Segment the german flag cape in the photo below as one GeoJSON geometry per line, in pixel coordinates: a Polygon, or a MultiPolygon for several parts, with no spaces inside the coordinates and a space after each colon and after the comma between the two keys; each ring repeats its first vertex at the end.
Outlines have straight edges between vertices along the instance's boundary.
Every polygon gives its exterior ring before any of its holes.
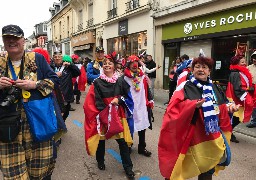
{"type": "MultiPolygon", "coordinates": [[[[94,85],[92,84],[90,87],[89,92],[87,93],[83,108],[84,108],[85,118],[84,124],[85,138],[86,152],[87,150],[88,155],[94,156],[96,153],[99,141],[100,140],[106,139],[104,138],[106,137],[98,135],[97,126],[97,122],[96,117],[100,112],[97,108],[95,104],[96,104],[94,85]]],[[[118,114],[119,116],[124,129],[124,132],[118,134],[111,137],[113,138],[110,139],[115,139],[124,138],[128,145],[130,145],[133,143],[132,138],[127,120],[126,121],[126,116],[124,108],[120,105],[118,109],[118,114]]],[[[108,98],[104,98],[103,100],[106,105],[108,105],[114,97],[110,97],[108,98]]],[[[105,130],[101,128],[101,132],[105,130]]]]}
{"type": "Polygon", "coordinates": [[[239,104],[241,105],[238,111],[233,114],[233,116],[235,116],[239,118],[240,122],[245,122],[243,123],[249,122],[253,111],[254,104],[253,93],[249,93],[248,90],[249,87],[253,86],[251,82],[252,80],[251,76],[247,68],[236,65],[231,65],[230,70],[231,68],[231,73],[229,78],[228,87],[227,85],[226,95],[228,99],[230,102],[234,102],[235,104],[239,104]]]}
{"type": "MultiPolygon", "coordinates": [[[[192,100],[185,98],[184,88],[178,88],[171,99],[163,118],[163,122],[160,134],[158,146],[158,154],[160,171],[163,177],[173,180],[181,180],[191,178],[197,176],[202,173],[212,170],[218,171],[220,168],[216,167],[223,156],[225,148],[224,140],[220,132],[212,134],[206,135],[204,123],[203,113],[201,109],[197,109],[197,115],[195,119],[197,121],[192,120],[196,107],[196,99],[192,100]]],[[[229,142],[232,129],[226,106],[225,103],[219,106],[221,113],[218,115],[219,119],[219,125],[229,142]]],[[[189,93],[195,94],[195,89],[188,89],[189,93]]]]}

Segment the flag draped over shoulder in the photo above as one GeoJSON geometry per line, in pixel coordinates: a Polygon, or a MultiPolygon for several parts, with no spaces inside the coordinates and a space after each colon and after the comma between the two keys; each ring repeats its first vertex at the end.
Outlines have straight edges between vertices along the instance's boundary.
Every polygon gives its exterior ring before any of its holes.
{"type": "MultiPolygon", "coordinates": [[[[172,179],[173,180],[181,180],[191,178],[213,169],[218,170],[221,168],[215,168],[219,164],[225,150],[224,141],[220,132],[212,133],[206,136],[203,113],[201,109],[196,109],[196,104],[197,100],[192,100],[185,98],[184,87],[179,90],[174,92],[174,94],[170,101],[163,118],[163,122],[160,134],[158,146],[158,154],[160,171],[163,177],[172,179]],[[194,113],[198,114],[193,118],[194,113]]],[[[223,104],[219,106],[221,112],[218,116],[219,120],[219,125],[229,141],[230,139],[232,127],[231,127],[226,105],[223,104]]]]}
{"type": "Polygon", "coordinates": [[[244,67],[236,65],[231,65],[230,67],[231,71],[227,88],[226,93],[227,99],[231,102],[235,102],[235,104],[240,104],[239,111],[235,112],[234,115],[235,116],[239,118],[240,122],[244,122],[245,123],[250,121],[251,115],[253,111],[254,103],[254,93],[251,93],[247,90],[251,87],[255,85],[252,85],[252,78],[250,73],[246,67],[244,67]]]}
{"type": "MultiPolygon", "coordinates": [[[[98,133],[97,128],[97,122],[96,117],[100,112],[101,111],[97,109],[95,100],[97,99],[95,94],[94,84],[92,84],[87,94],[84,104],[85,122],[84,120],[85,141],[86,148],[88,155],[94,156],[96,153],[99,141],[100,140],[104,140],[105,138],[104,136],[100,136],[98,133]]],[[[128,145],[131,145],[133,142],[131,134],[129,125],[126,118],[126,114],[125,110],[123,106],[119,106],[118,109],[118,115],[122,124],[124,131],[111,137],[111,139],[115,139],[124,138],[128,145]]],[[[102,101],[103,99],[104,104],[108,105],[113,99],[115,97],[111,97],[107,98],[103,98],[102,101]]],[[[101,125],[100,131],[103,132],[103,133],[100,134],[104,134],[104,129],[101,125]]]]}
{"type": "Polygon", "coordinates": [[[95,155],[98,145],[100,138],[100,136],[97,131],[97,124],[96,117],[99,113],[100,111],[96,108],[95,104],[95,100],[94,85],[91,85],[86,97],[83,108],[84,108],[85,118],[84,124],[85,138],[85,142],[86,148],[88,155],[95,155]]]}

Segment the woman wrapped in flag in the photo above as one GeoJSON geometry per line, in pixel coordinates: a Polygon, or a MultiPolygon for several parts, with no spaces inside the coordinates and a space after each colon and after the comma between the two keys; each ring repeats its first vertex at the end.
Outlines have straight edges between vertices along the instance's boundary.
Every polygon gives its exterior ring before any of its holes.
{"type": "MultiPolygon", "coordinates": [[[[99,170],[105,170],[105,164],[104,160],[105,152],[105,139],[114,139],[118,142],[123,166],[126,174],[129,179],[133,179],[135,175],[132,169],[133,165],[130,156],[128,145],[132,145],[132,138],[129,126],[127,120],[124,106],[128,105],[125,100],[128,98],[129,94],[130,86],[125,82],[123,78],[119,78],[117,73],[115,71],[115,57],[114,53],[109,55],[106,55],[103,61],[103,73],[96,79],[94,81],[90,88],[85,100],[84,105],[85,120],[84,124],[85,134],[85,141],[87,153],[93,157],[96,153],[96,158],[99,170]],[[112,112],[116,105],[118,107],[117,111],[119,123],[123,127],[122,132],[115,134],[117,126],[113,124],[114,120],[112,112]],[[107,116],[107,125],[102,127],[103,121],[107,116]],[[105,112],[107,107],[112,107],[110,111],[104,114],[102,113],[105,112]],[[109,135],[110,132],[113,135],[109,135]],[[102,114],[102,120],[101,118],[101,114],[102,114]]],[[[129,110],[132,112],[133,109],[129,110]]]]}
{"type": "MultiPolygon", "coordinates": [[[[233,102],[240,105],[239,110],[233,114],[232,121],[232,128],[234,128],[241,122],[245,122],[243,123],[249,122],[253,111],[254,101],[253,103],[254,89],[252,82],[252,76],[246,66],[246,62],[245,57],[241,56],[233,56],[230,62],[230,70],[231,72],[229,78],[229,82],[227,88],[226,95],[230,102],[233,102]]],[[[240,143],[232,133],[231,137],[231,141],[236,143],[240,143]]]]}
{"type": "MultiPolygon", "coordinates": [[[[211,180],[213,173],[217,173],[219,169],[224,169],[224,165],[228,165],[230,161],[230,150],[228,146],[232,129],[228,112],[229,110],[226,105],[226,100],[225,95],[215,83],[214,85],[209,77],[213,64],[213,60],[209,58],[201,56],[202,57],[195,58],[192,63],[192,74],[184,85],[182,84],[176,88],[164,115],[159,141],[158,148],[159,164],[161,175],[167,179],[178,180],[188,179],[197,176],[199,180],[211,180]],[[229,155],[226,158],[225,154],[229,155]]],[[[236,110],[237,106],[230,107],[230,111],[236,110]]]]}

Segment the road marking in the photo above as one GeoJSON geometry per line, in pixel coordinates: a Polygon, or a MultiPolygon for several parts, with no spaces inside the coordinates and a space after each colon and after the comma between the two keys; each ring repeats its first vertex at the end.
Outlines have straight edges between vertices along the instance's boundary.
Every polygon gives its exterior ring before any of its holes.
{"type": "Polygon", "coordinates": [[[84,125],[80,122],[76,120],[72,120],[74,121],[72,122],[80,128],[84,125]]]}
{"type": "Polygon", "coordinates": [[[150,178],[146,176],[143,176],[138,179],[139,180],[150,180],[150,178]]]}
{"type": "MultiPolygon", "coordinates": [[[[112,156],[120,163],[122,163],[121,156],[118,154],[120,153],[118,153],[112,149],[107,149],[107,152],[112,156]]],[[[139,180],[152,180],[150,178],[146,176],[143,176],[138,179],[139,180]]]]}
{"type": "Polygon", "coordinates": [[[121,156],[118,154],[120,153],[118,153],[112,149],[107,149],[107,152],[111,155],[120,163],[122,163],[121,156]]]}

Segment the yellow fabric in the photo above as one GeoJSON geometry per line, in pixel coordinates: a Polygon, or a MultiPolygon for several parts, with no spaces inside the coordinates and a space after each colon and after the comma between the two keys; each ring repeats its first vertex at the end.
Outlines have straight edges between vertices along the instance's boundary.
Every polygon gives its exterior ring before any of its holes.
{"type": "MultiPolygon", "coordinates": [[[[228,143],[230,146],[231,133],[232,135],[232,133],[228,131],[226,132],[223,131],[224,136],[225,136],[228,143]]],[[[218,174],[220,170],[224,170],[225,168],[225,166],[218,166],[218,164],[215,168],[215,170],[214,175],[217,176],[218,176],[218,174]]]]}
{"type": "Polygon", "coordinates": [[[236,112],[234,112],[233,116],[238,117],[240,122],[243,122],[244,116],[244,107],[242,107],[240,106],[238,111],[236,112]]]}
{"type": "MultiPolygon", "coordinates": [[[[119,139],[124,138],[125,142],[129,145],[127,146],[131,146],[133,142],[133,140],[131,136],[128,124],[126,118],[122,118],[121,120],[124,130],[124,131],[111,137],[110,139],[119,139]]],[[[98,134],[96,134],[87,140],[88,150],[89,148],[90,155],[94,156],[96,153],[99,141],[100,140],[105,140],[105,137],[98,134]]],[[[102,134],[106,133],[103,130],[102,134]]]]}
{"type": "Polygon", "coordinates": [[[100,136],[101,135],[97,134],[91,137],[87,140],[87,146],[89,147],[87,147],[89,151],[89,153],[91,156],[95,156],[99,142],[100,138],[100,136]]]}
{"type": "Polygon", "coordinates": [[[224,153],[225,147],[224,141],[222,137],[220,135],[220,137],[214,140],[203,142],[194,146],[189,147],[188,151],[187,151],[186,155],[182,154],[180,154],[173,170],[170,179],[173,180],[182,180],[191,178],[197,176],[202,173],[206,172],[215,167],[220,161],[224,153]]]}
{"type": "MultiPolygon", "coordinates": [[[[240,106],[238,111],[233,113],[233,116],[238,117],[240,122],[243,122],[244,116],[244,107],[240,106]]],[[[228,97],[227,100],[228,98],[229,102],[234,102],[232,98],[228,97]]]]}

